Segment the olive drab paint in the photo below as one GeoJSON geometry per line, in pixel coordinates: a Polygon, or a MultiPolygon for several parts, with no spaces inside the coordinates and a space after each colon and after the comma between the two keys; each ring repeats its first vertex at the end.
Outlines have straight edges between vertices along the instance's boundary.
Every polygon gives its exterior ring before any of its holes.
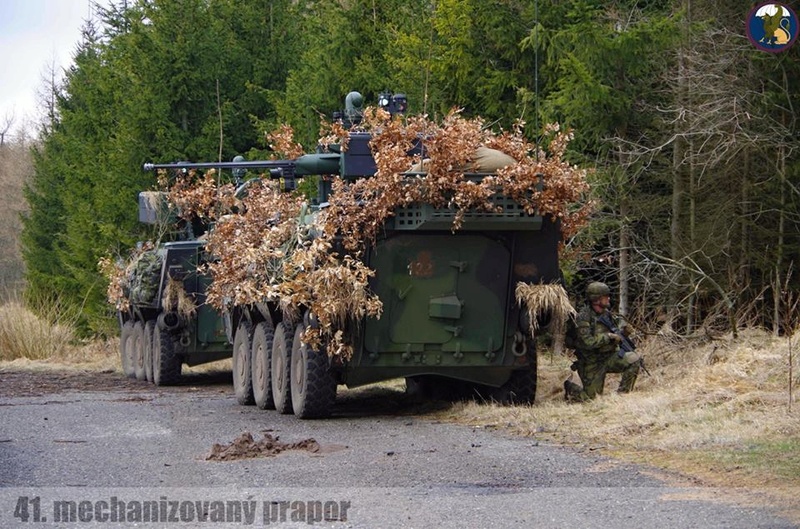
{"type": "MultiPolygon", "coordinates": [[[[427,393],[448,395],[460,388],[503,402],[533,402],[536,388],[536,350],[526,311],[517,303],[514,293],[518,283],[542,284],[560,281],[558,246],[561,239],[560,224],[537,214],[530,214],[510,198],[497,193],[490,199],[496,207],[493,211],[467,211],[458,230],[452,231],[455,210],[417,202],[394,210],[376,241],[366,250],[363,260],[375,273],[369,284],[384,306],[382,316],[351,323],[354,354],[349,360],[319,360],[326,351],[312,351],[304,344],[293,344],[291,338],[301,326],[316,324],[308,314],[300,321],[282,321],[284,313],[272,300],[245,307],[231,307],[222,315],[203,305],[192,321],[181,320],[178,326],[158,335],[163,339],[184,340],[183,361],[195,361],[210,350],[231,357],[231,344],[237,342],[236,332],[249,332],[260,324],[272,345],[274,333],[281,335],[280,347],[259,345],[259,355],[280,354],[246,364],[261,366],[259,376],[242,382],[235,376],[237,397],[257,386],[257,394],[278,390],[282,412],[292,412],[304,419],[329,415],[338,383],[351,387],[405,376],[410,388],[421,388],[427,393]],[[263,365],[281,369],[265,377],[263,365]],[[289,405],[288,382],[295,400],[289,405]]],[[[195,169],[262,169],[291,189],[296,176],[337,173],[347,180],[372,177],[377,169],[369,145],[371,134],[352,130],[345,150],[335,146],[328,152],[303,155],[294,160],[211,163],[147,164],[146,169],[184,170],[195,169]]],[[[186,288],[201,300],[209,279],[196,271],[203,258],[203,243],[196,238],[157,249],[165,259],[159,280],[164,283],[173,259],[178,259],[187,273],[181,280],[186,288]]],[[[363,97],[352,93],[347,96],[346,122],[358,123],[363,97]]],[[[121,323],[142,317],[163,319],[158,306],[120,316],[121,323]]],[[[404,111],[407,104],[404,96],[381,94],[389,111],[404,111]]],[[[331,191],[330,182],[320,178],[317,204],[324,205],[331,191]]],[[[511,159],[506,154],[482,148],[481,156],[511,159]]],[[[485,172],[468,174],[469,179],[481,179],[493,172],[484,168],[485,172]]],[[[310,209],[308,218],[313,220],[317,206],[310,209]]],[[[234,354],[234,370],[240,361],[234,354]]]]}

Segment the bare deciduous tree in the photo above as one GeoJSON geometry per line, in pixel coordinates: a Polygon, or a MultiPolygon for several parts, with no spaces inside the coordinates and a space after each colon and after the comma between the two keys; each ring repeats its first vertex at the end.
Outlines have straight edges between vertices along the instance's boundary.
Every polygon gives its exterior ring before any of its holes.
{"type": "MultiPolygon", "coordinates": [[[[666,80],[672,94],[670,106],[656,109],[664,116],[664,139],[647,144],[618,142],[632,164],[646,164],[657,158],[672,154],[670,237],[668,256],[662,241],[636,240],[641,251],[662,264],[656,275],[662,287],[672,289],[666,305],[681,315],[682,327],[690,333],[708,308],[698,297],[710,288],[726,308],[726,318],[735,333],[734,306],[749,285],[750,277],[746,271],[755,262],[771,259],[773,264],[762,264],[761,269],[773,277],[773,323],[777,324],[780,312],[780,286],[786,268],[784,249],[788,217],[786,192],[797,192],[787,179],[785,162],[798,147],[794,125],[786,118],[795,114],[780,106],[790,106],[791,99],[785,86],[764,79],[765,63],[754,60],[752,46],[732,25],[722,22],[693,33],[676,52],[677,73],[666,80]],[[779,228],[771,233],[762,231],[757,236],[770,238],[767,257],[762,245],[754,248],[750,242],[754,237],[754,214],[767,209],[779,228]],[[776,94],[785,104],[775,105],[776,94]],[[760,172],[753,172],[755,159],[760,172]]],[[[693,24],[692,13],[713,2],[684,0],[685,32],[693,24]]]]}
{"type": "Polygon", "coordinates": [[[15,138],[6,142],[0,150],[0,186],[3,190],[3,197],[0,203],[0,295],[12,293],[19,286],[23,276],[23,267],[20,246],[21,223],[20,216],[27,208],[23,193],[24,183],[30,179],[33,171],[29,144],[24,133],[15,138]]]}
{"type": "Polygon", "coordinates": [[[8,110],[0,122],[0,149],[4,148],[6,141],[6,136],[11,130],[14,124],[15,120],[14,112],[8,110]]]}

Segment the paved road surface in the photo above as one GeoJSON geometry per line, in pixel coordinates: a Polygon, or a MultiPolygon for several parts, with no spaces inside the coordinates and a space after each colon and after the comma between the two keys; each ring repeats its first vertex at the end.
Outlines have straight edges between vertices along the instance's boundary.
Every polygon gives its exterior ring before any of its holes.
{"type": "Polygon", "coordinates": [[[177,388],[156,388],[102,373],[80,382],[74,377],[53,380],[52,375],[0,373],[0,527],[236,527],[473,528],[700,528],[741,529],[798,527],[772,510],[752,506],[729,491],[692,486],[689,481],[646,468],[620,463],[594,454],[513,437],[488,429],[436,423],[396,394],[350,398],[336,405],[336,417],[321,421],[305,421],[236,404],[227,381],[201,377],[177,388]],[[258,441],[266,434],[288,444],[315,438],[319,450],[288,450],[271,457],[217,461],[206,460],[216,442],[225,446],[247,431],[258,441]]]}

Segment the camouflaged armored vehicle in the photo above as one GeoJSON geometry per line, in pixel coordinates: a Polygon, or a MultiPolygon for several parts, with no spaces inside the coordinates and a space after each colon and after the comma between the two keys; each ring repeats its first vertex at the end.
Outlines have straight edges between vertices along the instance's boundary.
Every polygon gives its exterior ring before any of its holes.
{"type": "MultiPolygon", "coordinates": [[[[226,307],[224,318],[204,320],[181,335],[195,353],[214,344],[213,351],[227,350],[218,339],[221,320],[233,350],[234,390],[239,402],[308,418],[330,415],[338,384],[353,387],[390,379],[405,378],[409,389],[426,395],[444,396],[457,392],[477,392],[487,398],[505,402],[532,403],[536,394],[537,358],[529,313],[515,300],[515,287],[520,283],[537,285],[557,282],[560,276],[557,251],[561,235],[558,223],[545,216],[530,214],[512,199],[497,193],[490,199],[496,207],[491,211],[466,212],[459,229],[453,231],[454,209],[416,202],[395,210],[361,258],[375,273],[368,285],[384,305],[381,317],[367,317],[350,325],[352,354],[347,360],[329,355],[324,347],[313,348],[301,340],[306,327],[318,324],[305,306],[287,311],[277,299],[226,307]]],[[[150,169],[268,168],[273,176],[287,179],[307,175],[337,175],[349,181],[372,177],[377,167],[370,148],[371,133],[350,131],[346,148],[322,154],[309,154],[287,161],[147,165],[150,169]]],[[[181,271],[202,259],[202,246],[195,242],[163,249],[162,279],[167,277],[174,261],[181,271]]],[[[169,335],[161,308],[155,305],[133,324],[160,321],[153,347],[169,335]]],[[[331,187],[323,182],[309,218],[326,205],[331,187]]],[[[464,175],[476,183],[493,172],[483,163],[481,170],[464,175]]],[[[405,98],[389,96],[384,100],[396,110],[405,110],[405,98]]],[[[357,109],[362,98],[357,93],[348,95],[348,112],[357,109]]],[[[202,278],[197,278],[197,294],[201,293],[202,278]]]]}
{"type": "MultiPolygon", "coordinates": [[[[128,267],[123,294],[128,303],[117,312],[121,330],[120,349],[123,371],[127,376],[159,385],[170,385],[179,381],[183,363],[192,366],[231,357],[232,348],[226,336],[221,314],[205,302],[205,292],[211,278],[197,271],[206,259],[204,238],[196,236],[188,225],[178,241],[162,243],[157,248],[142,248],[128,267]]],[[[170,215],[165,193],[155,192],[141,192],[139,198],[139,221],[150,224],[164,223],[164,216],[170,215]]]]}

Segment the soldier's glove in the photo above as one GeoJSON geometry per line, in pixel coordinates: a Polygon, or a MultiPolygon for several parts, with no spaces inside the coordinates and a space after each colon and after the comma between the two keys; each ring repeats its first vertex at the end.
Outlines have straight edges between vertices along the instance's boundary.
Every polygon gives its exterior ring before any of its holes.
{"type": "Polygon", "coordinates": [[[607,333],[608,337],[609,337],[610,341],[616,342],[617,344],[621,343],[622,339],[618,334],[614,333],[607,333]]]}
{"type": "Polygon", "coordinates": [[[621,333],[626,337],[630,337],[633,332],[633,328],[629,325],[624,325],[621,329],[621,333]]]}
{"type": "Polygon", "coordinates": [[[629,365],[631,365],[640,362],[642,358],[640,354],[634,351],[628,351],[624,353],[622,359],[629,365]]]}

